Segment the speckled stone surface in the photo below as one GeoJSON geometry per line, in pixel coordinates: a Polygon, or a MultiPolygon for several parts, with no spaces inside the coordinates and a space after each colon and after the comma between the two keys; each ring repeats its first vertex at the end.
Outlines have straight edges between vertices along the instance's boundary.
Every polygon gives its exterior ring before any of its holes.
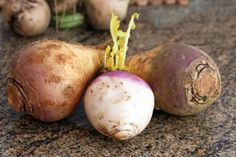
{"type": "Polygon", "coordinates": [[[205,111],[195,116],[185,117],[178,117],[167,114],[160,111],[155,111],[152,119],[146,130],[136,137],[130,140],[121,142],[108,138],[100,134],[91,126],[86,118],[82,105],[69,117],[58,122],[50,123],[46,123],[40,122],[24,114],[14,112],[8,105],[5,92],[6,84],[6,75],[9,68],[9,64],[14,51],[23,45],[32,41],[44,38],[55,38],[68,41],[79,42],[86,44],[97,44],[109,39],[109,32],[96,32],[85,27],[79,29],[57,33],[51,29],[41,36],[34,38],[26,38],[20,37],[11,32],[7,27],[1,25],[0,54],[0,156],[4,157],[19,156],[53,157],[58,156],[121,156],[125,157],[132,156],[184,156],[188,157],[193,156],[218,156],[225,157],[229,156],[236,157],[236,50],[236,0],[192,0],[189,6],[185,7],[175,6],[167,6],[139,8],[135,7],[130,8],[129,14],[135,11],[141,12],[141,18],[138,22],[137,29],[133,34],[130,43],[130,54],[135,52],[149,49],[166,42],[181,42],[191,44],[199,47],[210,54],[215,60],[219,66],[222,75],[223,89],[221,98],[205,111]]]}

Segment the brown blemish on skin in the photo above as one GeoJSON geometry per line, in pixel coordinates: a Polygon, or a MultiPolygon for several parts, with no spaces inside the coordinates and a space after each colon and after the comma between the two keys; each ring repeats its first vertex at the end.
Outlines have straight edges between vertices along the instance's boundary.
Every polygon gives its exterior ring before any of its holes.
{"type": "Polygon", "coordinates": [[[45,104],[45,106],[52,107],[56,105],[56,103],[48,99],[46,100],[45,101],[44,99],[43,104],[45,104]]]}
{"type": "Polygon", "coordinates": [[[99,120],[102,120],[104,117],[102,114],[99,118],[99,120]]]}
{"type": "Polygon", "coordinates": [[[46,56],[40,53],[32,53],[28,58],[27,56],[26,61],[30,63],[31,64],[42,64],[46,56]]]}
{"type": "Polygon", "coordinates": [[[124,94],[124,95],[116,99],[115,100],[113,103],[114,104],[120,104],[122,102],[128,102],[131,98],[131,96],[126,94],[124,94]]]}
{"type": "Polygon", "coordinates": [[[48,50],[49,49],[58,50],[63,46],[59,44],[55,44],[51,43],[47,45],[48,50]]]}
{"type": "Polygon", "coordinates": [[[66,87],[65,87],[63,91],[63,94],[68,98],[72,98],[72,96],[74,93],[73,87],[70,85],[66,87]]]}
{"type": "Polygon", "coordinates": [[[55,63],[60,64],[61,65],[62,63],[62,65],[69,61],[71,58],[69,55],[66,55],[61,53],[55,56],[55,63]]]}
{"type": "Polygon", "coordinates": [[[50,75],[50,76],[47,80],[48,83],[57,83],[61,82],[62,78],[61,80],[61,77],[54,74],[50,75]]]}
{"type": "MultiPolygon", "coordinates": [[[[109,123],[114,123],[112,124],[120,125],[120,121],[114,121],[108,120],[109,123]]],[[[125,122],[124,124],[126,124],[125,122]]]]}

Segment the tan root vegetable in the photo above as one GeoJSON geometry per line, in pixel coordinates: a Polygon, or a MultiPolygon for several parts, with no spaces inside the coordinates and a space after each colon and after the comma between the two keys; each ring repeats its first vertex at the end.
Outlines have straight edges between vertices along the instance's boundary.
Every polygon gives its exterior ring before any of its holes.
{"type": "Polygon", "coordinates": [[[16,32],[24,36],[34,36],[43,33],[48,28],[50,21],[51,15],[49,7],[47,3],[43,0],[10,0],[6,1],[3,7],[3,15],[4,21],[10,25],[16,32]]]}
{"type": "Polygon", "coordinates": [[[71,10],[76,7],[81,0],[47,0],[49,4],[50,5],[53,12],[56,13],[56,12],[59,13],[63,13],[65,11],[71,10]]]}
{"type": "Polygon", "coordinates": [[[110,20],[112,13],[118,16],[121,21],[126,17],[127,13],[128,6],[129,4],[129,0],[86,0],[85,3],[86,10],[89,18],[89,21],[93,28],[100,30],[109,30],[110,22],[110,20]]]}
{"type": "Polygon", "coordinates": [[[88,82],[90,81],[99,70],[102,64],[101,64],[98,53],[99,51],[94,49],[82,46],[69,44],[64,42],[44,40],[44,41],[35,42],[24,47],[15,55],[11,69],[8,76],[8,83],[7,88],[8,100],[13,109],[19,112],[25,112],[31,115],[35,118],[44,121],[56,121],[66,117],[74,110],[84,92],[88,82]]]}

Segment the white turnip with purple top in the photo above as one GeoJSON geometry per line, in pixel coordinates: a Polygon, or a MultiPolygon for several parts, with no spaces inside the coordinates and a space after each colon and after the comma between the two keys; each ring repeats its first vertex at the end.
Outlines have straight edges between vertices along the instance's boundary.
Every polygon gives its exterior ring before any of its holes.
{"type": "Polygon", "coordinates": [[[95,128],[104,135],[112,137],[119,140],[125,140],[135,136],[145,129],[147,125],[151,119],[154,107],[154,96],[152,91],[148,84],[140,78],[135,75],[122,71],[111,71],[113,72],[108,72],[101,75],[93,81],[87,90],[84,101],[85,105],[85,111],[90,121],[95,128]]]}
{"type": "Polygon", "coordinates": [[[129,26],[127,32],[122,32],[118,30],[119,26],[119,22],[117,16],[112,16],[111,23],[111,28],[116,28],[114,32],[112,30],[111,32],[113,39],[114,44],[112,48],[108,46],[106,50],[105,59],[105,69],[109,71],[97,77],[90,85],[86,91],[84,103],[85,107],[85,111],[87,115],[89,120],[96,129],[101,133],[107,136],[114,138],[118,140],[126,140],[135,136],[142,132],[147,126],[151,119],[154,108],[154,95],[151,89],[147,83],[143,80],[137,76],[122,70],[126,70],[128,68],[125,65],[125,56],[127,49],[128,40],[130,35],[131,28],[135,29],[134,28],[134,23],[133,21],[135,17],[138,18],[138,14],[134,14],[132,18],[129,26]]]}

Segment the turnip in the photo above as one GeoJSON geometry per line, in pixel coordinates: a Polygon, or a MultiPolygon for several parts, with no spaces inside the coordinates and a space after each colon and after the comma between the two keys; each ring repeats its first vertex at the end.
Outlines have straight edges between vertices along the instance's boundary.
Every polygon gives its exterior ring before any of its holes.
{"type": "Polygon", "coordinates": [[[86,11],[89,18],[89,21],[93,28],[100,30],[109,30],[109,24],[112,13],[118,16],[121,21],[126,17],[129,3],[129,0],[86,0],[85,3],[86,11]]]}
{"type": "Polygon", "coordinates": [[[137,135],[145,129],[151,119],[154,107],[154,96],[151,89],[147,83],[138,77],[134,75],[127,72],[119,71],[112,72],[108,72],[100,76],[94,80],[87,90],[85,96],[85,111],[88,118],[94,127],[101,133],[107,136],[120,140],[125,140],[137,135]]]}
{"type": "Polygon", "coordinates": [[[4,5],[3,8],[3,17],[4,21],[10,25],[15,31],[21,35],[26,36],[33,36],[38,35],[44,32],[48,27],[50,22],[51,14],[48,4],[43,0],[30,0],[32,1],[26,0],[7,0],[4,5]]]}
{"type": "Polygon", "coordinates": [[[103,74],[96,78],[91,84],[88,88],[85,94],[85,98],[84,103],[86,115],[94,127],[101,133],[107,136],[109,136],[118,140],[126,140],[133,137],[137,135],[143,131],[148,124],[151,119],[154,108],[154,96],[152,90],[146,82],[140,78],[134,75],[124,71],[116,71],[119,70],[125,70],[125,56],[127,49],[128,39],[130,35],[131,28],[135,26],[133,21],[135,17],[138,17],[138,14],[133,14],[128,30],[125,32],[118,30],[119,26],[119,22],[116,16],[112,16],[111,23],[111,32],[114,44],[112,48],[110,47],[107,48],[105,56],[105,63],[104,67],[110,71],[103,74]]]}

